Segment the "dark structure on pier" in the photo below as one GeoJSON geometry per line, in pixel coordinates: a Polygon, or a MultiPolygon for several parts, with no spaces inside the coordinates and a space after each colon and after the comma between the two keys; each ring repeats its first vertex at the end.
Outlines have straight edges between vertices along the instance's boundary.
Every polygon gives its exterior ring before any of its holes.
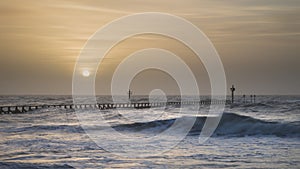
{"type": "Polygon", "coordinates": [[[231,88],[230,87],[231,93],[231,103],[234,103],[234,96],[235,88],[233,84],[231,88]]]}
{"type": "MultiPolygon", "coordinates": [[[[111,103],[89,104],[68,104],[46,105],[28,105],[6,106],[0,106],[0,114],[9,114],[24,113],[32,111],[39,109],[55,108],[72,110],[85,109],[101,109],[99,110],[114,109],[118,108],[125,109],[140,109],[149,108],[160,107],[169,106],[194,105],[198,104],[201,105],[215,105],[230,104],[234,103],[234,93],[235,89],[233,84],[231,88],[231,101],[229,100],[212,100],[208,99],[199,101],[184,101],[162,102],[151,102],[121,103],[111,103]]],[[[129,100],[130,100],[132,93],[132,92],[129,88],[128,94],[129,100]]],[[[255,100],[255,96],[254,94],[254,98],[255,100]]]]}
{"type": "Polygon", "coordinates": [[[90,104],[71,104],[49,105],[32,105],[10,106],[0,106],[0,114],[12,114],[29,112],[34,110],[41,109],[53,108],[68,109],[74,109],[72,110],[81,109],[98,109],[102,110],[119,108],[124,109],[140,109],[149,108],[160,107],[176,105],[193,105],[197,104],[202,105],[206,105],[215,104],[213,105],[222,104],[231,104],[231,102],[227,100],[204,100],[200,101],[187,101],[179,102],[181,101],[175,102],[160,102],[152,103],[148,102],[126,103],[112,103],[90,104]]]}
{"type": "Polygon", "coordinates": [[[130,101],[131,97],[131,96],[133,92],[129,89],[128,94],[128,98],[130,101]]]}

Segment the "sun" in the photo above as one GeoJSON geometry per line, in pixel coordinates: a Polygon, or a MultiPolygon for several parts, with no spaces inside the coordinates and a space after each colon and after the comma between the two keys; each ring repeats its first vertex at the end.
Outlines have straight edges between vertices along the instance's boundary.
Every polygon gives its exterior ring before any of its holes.
{"type": "Polygon", "coordinates": [[[83,69],[82,74],[84,77],[89,77],[90,76],[90,72],[88,70],[84,70],[83,69]]]}

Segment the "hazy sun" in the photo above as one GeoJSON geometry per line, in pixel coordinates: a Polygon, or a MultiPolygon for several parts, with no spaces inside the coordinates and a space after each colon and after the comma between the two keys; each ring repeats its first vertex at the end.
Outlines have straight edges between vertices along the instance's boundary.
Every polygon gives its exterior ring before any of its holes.
{"type": "Polygon", "coordinates": [[[90,76],[90,72],[87,70],[83,70],[82,75],[85,77],[89,77],[90,76]]]}

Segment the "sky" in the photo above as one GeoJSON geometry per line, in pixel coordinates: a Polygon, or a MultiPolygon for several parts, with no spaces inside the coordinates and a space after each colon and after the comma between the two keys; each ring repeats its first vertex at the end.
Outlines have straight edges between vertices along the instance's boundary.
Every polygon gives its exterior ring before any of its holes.
{"type": "MultiPolygon", "coordinates": [[[[233,0],[229,1],[193,0],[156,0],[125,0],[89,0],[85,1],[67,0],[2,0],[0,5],[0,95],[25,95],[46,94],[67,95],[72,94],[72,80],[75,63],[84,45],[91,35],[103,26],[116,19],[131,14],[145,12],[160,12],[169,13],[183,18],[191,22],[204,32],[212,42],[219,54],[223,64],[226,75],[228,88],[234,83],[238,94],[300,94],[300,55],[300,0],[233,0]]],[[[116,67],[125,57],[138,50],[154,47],[169,50],[181,57],[189,66],[197,78],[200,94],[209,94],[210,86],[206,71],[202,64],[190,49],[174,39],[157,35],[142,35],[140,36],[130,37],[118,44],[106,55],[97,72],[96,85],[97,94],[109,94],[111,78],[116,67]]],[[[175,80],[165,73],[155,70],[149,70],[140,73],[135,77],[130,86],[135,94],[147,94],[157,87],[169,94],[178,94],[178,87],[175,80]]]]}

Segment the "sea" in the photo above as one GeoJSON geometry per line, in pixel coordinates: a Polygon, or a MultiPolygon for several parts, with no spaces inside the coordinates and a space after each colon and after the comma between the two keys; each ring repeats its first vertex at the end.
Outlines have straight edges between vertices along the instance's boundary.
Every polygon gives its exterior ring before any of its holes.
{"type": "MultiPolygon", "coordinates": [[[[226,105],[224,111],[216,129],[210,137],[203,142],[199,141],[203,126],[209,115],[210,106],[202,105],[195,110],[191,105],[168,105],[164,107],[137,109],[132,108],[99,110],[92,110],[86,109],[79,112],[72,109],[56,108],[45,108],[17,114],[0,114],[0,169],[16,169],[31,168],[35,169],[50,168],[61,169],[68,168],[193,168],[261,168],[300,168],[300,96],[255,96],[255,101],[249,97],[236,96],[234,104],[226,105]],[[178,119],[191,119],[197,119],[191,124],[185,124],[193,127],[183,131],[184,125],[176,125],[178,119]],[[100,122],[93,129],[87,130],[88,123],[87,119],[92,119],[93,122],[100,122]],[[148,144],[142,144],[146,139],[148,144]],[[167,129],[173,127],[172,132],[167,129]],[[79,119],[83,116],[85,120],[79,119]]],[[[0,106],[17,105],[73,104],[72,96],[0,96],[0,106]]],[[[97,96],[97,103],[104,103],[111,102],[111,96],[97,96]]],[[[133,96],[132,102],[145,102],[150,99],[145,96],[133,96]]],[[[168,96],[167,101],[180,101],[181,96],[168,96]]],[[[201,99],[205,99],[204,95],[201,99]]]]}

